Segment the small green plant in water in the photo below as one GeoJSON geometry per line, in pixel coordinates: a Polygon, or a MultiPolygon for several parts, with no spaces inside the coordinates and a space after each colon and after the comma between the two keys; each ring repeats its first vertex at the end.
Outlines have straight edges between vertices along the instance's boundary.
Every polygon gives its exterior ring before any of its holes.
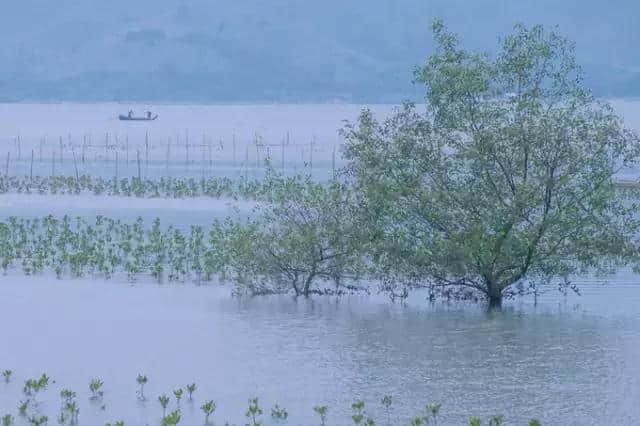
{"type": "Polygon", "coordinates": [[[104,383],[101,379],[97,378],[90,380],[89,388],[91,392],[91,396],[90,399],[95,400],[102,398],[103,394],[103,392],[102,387],[104,383]]]}
{"type": "Polygon", "coordinates": [[[180,388],[175,390],[174,389],[173,393],[176,399],[178,407],[180,404],[180,402],[183,396],[183,392],[182,388],[180,388]]]}
{"type": "Polygon", "coordinates": [[[174,410],[168,415],[163,418],[162,423],[163,426],[173,426],[178,425],[181,419],[181,415],[179,410],[174,410]]]}
{"type": "Polygon", "coordinates": [[[107,426],[124,426],[124,421],[116,421],[112,423],[110,422],[108,422],[104,425],[107,426]]]}
{"type": "Polygon", "coordinates": [[[427,423],[427,421],[425,417],[421,416],[416,416],[410,421],[409,425],[412,426],[425,426],[427,423]]]}
{"type": "Polygon", "coordinates": [[[474,416],[470,419],[469,424],[471,426],[481,426],[482,423],[480,418],[474,416]]]}
{"type": "Polygon", "coordinates": [[[437,418],[440,411],[441,405],[442,404],[435,403],[431,403],[426,406],[426,408],[427,412],[430,416],[433,421],[433,425],[437,425],[438,423],[437,418]]]}
{"type": "Polygon", "coordinates": [[[281,408],[277,404],[272,408],[271,417],[275,420],[286,420],[288,417],[288,413],[285,408],[281,408]]]}
{"type": "Polygon", "coordinates": [[[541,423],[538,419],[534,418],[529,421],[528,426],[541,426],[541,423]]]}
{"type": "Polygon", "coordinates": [[[386,414],[387,420],[387,425],[390,426],[391,424],[391,408],[393,401],[392,396],[388,395],[386,395],[381,399],[381,403],[383,406],[386,414]]]}
{"type": "Polygon", "coordinates": [[[2,373],[2,375],[4,379],[5,383],[9,383],[11,379],[12,374],[13,374],[12,370],[4,370],[2,373]]]}
{"type": "Polygon", "coordinates": [[[29,400],[24,400],[26,401],[20,401],[18,408],[19,414],[22,416],[26,416],[29,405],[29,400]]]}
{"type": "Polygon", "coordinates": [[[313,407],[314,412],[316,412],[320,418],[321,424],[321,426],[326,426],[326,422],[328,410],[328,406],[319,406],[319,405],[313,407]]]}
{"type": "Polygon", "coordinates": [[[489,420],[489,426],[501,426],[504,422],[504,417],[501,415],[494,415],[496,416],[492,416],[489,420]]]}
{"type": "Polygon", "coordinates": [[[161,406],[162,406],[163,412],[162,419],[166,418],[166,409],[170,401],[170,397],[165,394],[163,394],[158,397],[158,400],[161,406]]]}
{"type": "Polygon", "coordinates": [[[209,419],[211,415],[215,412],[216,408],[216,404],[213,400],[210,400],[206,401],[202,404],[201,409],[204,412],[205,416],[205,425],[209,425],[209,419]]]}
{"type": "Polygon", "coordinates": [[[143,401],[146,399],[144,395],[144,388],[145,384],[149,381],[146,375],[139,374],[137,377],[136,381],[138,385],[138,389],[137,394],[138,392],[138,398],[143,401]]]}
{"type": "Polygon", "coordinates": [[[191,383],[193,384],[188,384],[186,387],[188,395],[189,400],[192,401],[192,396],[195,391],[196,391],[197,387],[196,383],[191,383]]]}
{"type": "Polygon", "coordinates": [[[258,426],[262,425],[262,421],[259,418],[263,412],[258,403],[258,398],[253,398],[249,400],[249,405],[248,409],[245,414],[249,422],[245,426],[258,426]]]}
{"type": "Polygon", "coordinates": [[[32,415],[28,420],[30,425],[33,426],[45,426],[48,421],[48,417],[43,415],[43,416],[32,415]]]}
{"type": "Polygon", "coordinates": [[[14,417],[10,414],[7,414],[3,416],[1,420],[2,422],[2,426],[14,426],[15,422],[15,421],[14,417]]]}

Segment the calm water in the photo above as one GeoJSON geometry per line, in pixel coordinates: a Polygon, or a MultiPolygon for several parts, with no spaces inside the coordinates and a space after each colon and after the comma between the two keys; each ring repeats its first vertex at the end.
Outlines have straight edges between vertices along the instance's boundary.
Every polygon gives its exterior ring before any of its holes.
{"type": "MultiPolygon", "coordinates": [[[[502,312],[488,314],[476,305],[427,305],[421,295],[414,295],[407,305],[395,305],[378,296],[297,300],[287,297],[240,300],[231,298],[226,286],[130,284],[116,281],[74,280],[60,281],[47,277],[0,276],[0,369],[14,369],[16,377],[12,384],[0,383],[0,414],[16,412],[23,381],[45,371],[57,381],[44,395],[42,408],[52,417],[57,413],[59,388],[67,386],[79,392],[81,424],[98,425],[121,418],[129,425],[158,424],[161,410],[156,397],[195,380],[199,385],[195,404],[183,403],[184,425],[201,424],[199,405],[203,399],[215,399],[219,408],[214,419],[242,424],[247,398],[258,395],[267,415],[275,402],[290,410],[289,425],[317,425],[312,409],[315,404],[330,404],[329,425],[346,425],[352,399],[364,398],[369,412],[384,420],[379,401],[384,394],[394,395],[394,414],[404,425],[427,401],[442,401],[443,424],[460,425],[471,415],[505,414],[509,424],[522,424],[535,415],[548,425],[635,425],[640,415],[640,279],[629,271],[622,271],[603,285],[593,278],[578,278],[583,296],[544,294],[535,308],[529,299],[511,301],[502,312]],[[105,381],[105,411],[88,401],[88,381],[97,375],[105,381]],[[137,403],[135,377],[139,372],[149,375],[146,404],[137,403]]],[[[257,130],[277,144],[289,130],[291,142],[315,140],[313,171],[324,174],[331,166],[329,153],[339,141],[336,131],[344,118],[355,118],[359,106],[154,106],[162,120],[137,128],[114,119],[118,112],[128,110],[129,105],[62,105],[0,105],[1,145],[11,152],[10,173],[29,170],[25,152],[37,151],[44,135],[51,149],[70,132],[73,143],[82,143],[83,132],[93,138],[127,138],[139,145],[147,133],[156,146],[157,173],[186,174],[216,174],[243,173],[246,147],[257,130]],[[164,140],[186,144],[186,133],[224,140],[218,163],[182,162],[184,152],[171,151],[170,166],[163,168],[164,140]],[[229,142],[235,134],[237,146],[235,163],[229,142]],[[17,159],[15,137],[20,134],[21,164],[17,159]]],[[[205,200],[161,200],[0,194],[0,220],[10,215],[37,217],[48,214],[90,217],[101,214],[124,219],[161,217],[163,221],[184,228],[191,224],[209,224],[212,218],[248,214],[252,204],[205,200]]],[[[106,176],[114,171],[114,150],[105,158],[91,157],[87,148],[85,171],[106,176]]],[[[291,143],[284,166],[301,171],[311,151],[291,143]]],[[[615,102],[631,126],[640,127],[640,103],[615,102]]],[[[62,165],[68,173],[73,173],[73,163],[66,150],[62,165]]],[[[137,164],[118,168],[135,175],[137,164]]],[[[248,162],[254,164],[256,153],[254,143],[248,162]]],[[[40,168],[50,168],[46,155],[40,168]]],[[[390,107],[379,106],[381,114],[390,107]]]]}
{"type": "Polygon", "coordinates": [[[319,403],[331,405],[330,424],[347,425],[348,407],[355,397],[369,401],[371,414],[383,416],[378,402],[385,393],[395,396],[395,413],[404,425],[426,401],[442,401],[444,424],[462,424],[469,415],[507,414],[508,424],[524,424],[526,419],[537,414],[547,425],[636,424],[640,394],[640,289],[628,279],[604,288],[593,284],[584,284],[585,296],[563,298],[548,294],[536,309],[527,300],[510,304],[503,312],[488,314],[473,306],[427,306],[418,296],[406,306],[394,305],[379,297],[305,300],[285,297],[247,300],[231,299],[225,289],[216,286],[202,287],[72,281],[62,282],[44,278],[25,279],[4,276],[0,290],[0,322],[3,326],[0,368],[12,368],[16,375],[15,383],[0,386],[0,412],[15,412],[23,380],[47,371],[57,382],[43,397],[43,410],[56,412],[58,389],[69,386],[80,394],[82,424],[102,424],[106,420],[120,418],[133,425],[153,424],[161,413],[156,397],[195,380],[199,385],[196,404],[184,404],[185,425],[199,424],[198,402],[214,398],[220,407],[215,419],[241,424],[247,398],[258,394],[266,408],[278,403],[290,410],[290,425],[316,425],[311,407],[319,403]],[[105,412],[88,401],[88,381],[97,375],[105,381],[105,412]],[[150,377],[147,404],[137,403],[135,377],[142,371],[150,377]]]}

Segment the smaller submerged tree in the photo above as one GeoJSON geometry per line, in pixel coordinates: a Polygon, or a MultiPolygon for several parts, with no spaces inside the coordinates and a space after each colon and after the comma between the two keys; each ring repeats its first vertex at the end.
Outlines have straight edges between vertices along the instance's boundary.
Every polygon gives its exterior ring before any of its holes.
{"type": "Polygon", "coordinates": [[[564,38],[539,26],[528,28],[519,24],[503,41],[499,53],[494,57],[461,49],[458,40],[439,20],[432,25],[437,47],[425,66],[415,70],[416,81],[426,86],[426,110],[419,111],[409,103],[382,124],[368,111],[363,112],[357,124],[345,127],[347,170],[361,199],[365,221],[370,224],[369,247],[379,271],[393,289],[394,285],[427,286],[435,291],[481,294],[494,308],[501,305],[503,298],[542,284],[569,285],[571,275],[588,271],[605,272],[635,256],[638,222],[634,215],[638,198],[634,190],[617,186],[615,176],[620,170],[637,165],[640,152],[639,136],[626,129],[608,104],[598,101],[582,86],[580,70],[575,61],[572,44],[564,38]]]}
{"type": "Polygon", "coordinates": [[[298,176],[290,178],[270,175],[270,198],[257,207],[253,218],[243,223],[228,221],[219,226],[218,246],[222,247],[224,260],[237,285],[238,291],[259,294],[292,292],[296,295],[329,294],[355,289],[355,282],[364,266],[359,245],[360,228],[352,191],[345,185],[335,180],[325,184],[316,183],[305,177],[298,176]]]}

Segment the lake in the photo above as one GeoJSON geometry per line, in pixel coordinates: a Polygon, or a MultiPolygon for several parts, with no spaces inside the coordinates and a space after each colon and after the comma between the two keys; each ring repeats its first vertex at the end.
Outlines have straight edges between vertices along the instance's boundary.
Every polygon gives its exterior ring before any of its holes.
{"type": "MultiPolygon", "coordinates": [[[[536,307],[530,297],[506,302],[502,312],[487,313],[480,305],[427,303],[423,294],[413,294],[405,305],[391,303],[381,295],[302,299],[275,297],[240,299],[231,297],[228,285],[127,283],[121,280],[73,279],[57,280],[49,276],[24,277],[14,271],[0,278],[0,369],[14,369],[14,382],[0,385],[0,414],[17,412],[23,381],[46,371],[56,381],[42,397],[41,407],[52,419],[59,406],[58,389],[68,387],[79,393],[81,424],[96,425],[122,418],[127,425],[158,424],[161,412],[156,396],[195,381],[199,384],[194,403],[182,401],[183,425],[201,424],[200,402],[213,398],[219,406],[213,419],[242,425],[248,397],[259,396],[267,419],[274,403],[288,408],[290,425],[319,425],[311,407],[318,404],[330,405],[328,425],[348,425],[352,400],[362,397],[367,403],[366,410],[384,424],[385,415],[380,403],[383,394],[393,395],[393,415],[404,425],[430,401],[442,402],[441,424],[462,425],[473,415],[504,414],[508,425],[524,425],[530,417],[539,417],[544,425],[637,425],[640,412],[640,279],[625,269],[603,283],[594,277],[575,277],[582,294],[562,296],[553,290],[541,296],[536,307]],[[104,410],[89,400],[88,382],[96,376],[105,381],[104,410]],[[137,402],[135,378],[139,372],[149,376],[146,403],[137,402]]],[[[160,118],[154,123],[120,123],[115,117],[131,108],[141,111],[151,106],[110,104],[88,105],[69,104],[25,105],[0,105],[0,152],[10,152],[10,174],[28,173],[33,149],[35,173],[65,173],[84,172],[109,176],[116,172],[115,152],[120,177],[138,173],[138,151],[144,175],[260,175],[266,155],[288,172],[307,171],[321,178],[332,171],[334,150],[339,150],[341,120],[356,118],[360,105],[261,105],[257,106],[153,105],[160,118]],[[152,145],[147,166],[144,138],[152,145]],[[285,140],[285,163],[277,150],[285,140]],[[218,154],[209,162],[209,147],[218,154]],[[80,161],[85,139],[85,163],[80,161]],[[262,140],[256,150],[256,131],[262,140]],[[129,161],[125,162],[127,137],[129,161]]],[[[47,214],[92,217],[99,213],[122,219],[162,217],[163,222],[185,229],[191,224],[208,224],[214,218],[248,215],[253,204],[223,200],[146,200],[137,198],[0,194],[0,220],[12,215],[38,217],[47,214]]],[[[633,128],[640,129],[640,102],[614,101],[614,106],[633,128]]],[[[373,106],[378,113],[387,114],[391,106],[373,106]]]]}

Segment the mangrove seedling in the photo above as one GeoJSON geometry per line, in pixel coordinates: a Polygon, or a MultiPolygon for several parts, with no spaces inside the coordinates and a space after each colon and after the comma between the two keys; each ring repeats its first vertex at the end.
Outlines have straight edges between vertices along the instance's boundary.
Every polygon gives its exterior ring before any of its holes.
{"type": "Polygon", "coordinates": [[[441,406],[441,404],[435,403],[429,403],[426,407],[427,413],[431,416],[434,425],[437,425],[437,417],[439,413],[441,406]]]}
{"type": "Polygon", "coordinates": [[[74,400],[76,396],[76,393],[68,389],[62,389],[60,392],[60,396],[63,400],[64,403],[68,403],[74,400]]]}
{"type": "Polygon", "coordinates": [[[538,419],[534,418],[529,421],[528,426],[541,426],[541,423],[538,419]]]}
{"type": "Polygon", "coordinates": [[[328,408],[327,406],[314,406],[313,408],[314,412],[316,412],[320,418],[321,424],[321,426],[326,426],[326,423],[328,408]]]}
{"type": "Polygon", "coordinates": [[[504,417],[501,415],[494,415],[496,416],[492,416],[489,420],[489,426],[501,426],[504,422],[504,417]]]}
{"type": "Polygon", "coordinates": [[[281,408],[277,404],[272,408],[271,417],[275,420],[286,420],[288,417],[288,413],[285,408],[281,408]]]}
{"type": "Polygon", "coordinates": [[[353,422],[355,425],[359,425],[365,420],[364,409],[365,404],[364,401],[360,400],[356,400],[352,405],[351,407],[353,412],[352,418],[353,422]]]}
{"type": "Polygon", "coordinates": [[[2,426],[13,426],[15,422],[15,421],[14,417],[10,414],[7,414],[3,416],[1,420],[2,422],[2,426]]]}
{"type": "Polygon", "coordinates": [[[29,405],[29,400],[24,400],[26,401],[20,401],[19,405],[18,406],[18,410],[21,416],[26,416],[29,405]]]}
{"type": "Polygon", "coordinates": [[[45,426],[48,421],[48,417],[43,415],[44,416],[40,416],[32,415],[28,420],[30,425],[33,426],[45,426]]]}
{"type": "Polygon", "coordinates": [[[92,400],[96,400],[102,398],[103,394],[102,387],[104,383],[103,381],[98,378],[97,378],[90,380],[89,388],[91,392],[91,396],[90,399],[92,400]]]}
{"type": "Polygon", "coordinates": [[[112,423],[110,422],[108,422],[104,425],[107,426],[124,426],[124,421],[116,421],[112,423]]]}
{"type": "Polygon", "coordinates": [[[163,420],[166,416],[166,409],[170,401],[170,397],[165,394],[163,394],[158,397],[158,400],[163,409],[163,416],[162,414],[163,420]]]}
{"type": "Polygon", "coordinates": [[[65,410],[68,414],[70,418],[70,422],[72,426],[78,424],[79,408],[77,402],[74,400],[70,400],[65,403],[65,410]]]}
{"type": "Polygon", "coordinates": [[[136,381],[139,387],[137,392],[138,394],[138,398],[143,401],[145,400],[144,392],[144,388],[145,384],[149,381],[146,375],[139,374],[137,377],[136,381]]]}
{"type": "Polygon", "coordinates": [[[174,390],[173,393],[177,401],[177,405],[180,406],[180,402],[183,396],[183,392],[182,388],[181,388],[174,390]]]}
{"type": "Polygon", "coordinates": [[[205,416],[205,425],[209,425],[209,417],[215,412],[216,408],[216,404],[213,400],[209,400],[207,401],[206,401],[202,404],[201,409],[204,412],[205,416]]]}
{"type": "Polygon", "coordinates": [[[192,401],[192,394],[196,391],[197,387],[196,383],[191,383],[193,384],[188,384],[186,387],[188,394],[189,400],[192,401]]]}
{"type": "Polygon", "coordinates": [[[178,425],[181,419],[180,411],[178,410],[174,410],[167,416],[163,418],[162,423],[163,426],[173,426],[178,425]]]}
{"type": "Polygon", "coordinates": [[[5,383],[9,383],[11,379],[12,374],[13,374],[12,370],[4,370],[2,373],[2,375],[4,379],[5,383]]]}
{"type": "Polygon", "coordinates": [[[387,424],[390,426],[391,424],[391,408],[393,400],[392,401],[392,396],[388,395],[386,395],[381,399],[381,403],[383,406],[386,414],[387,420],[387,424]]]}
{"type": "Polygon", "coordinates": [[[471,426],[481,426],[481,422],[482,423],[480,418],[474,416],[470,419],[469,424],[471,426]]]}
{"type": "Polygon", "coordinates": [[[245,426],[258,426],[262,425],[262,421],[258,419],[263,412],[258,403],[258,398],[249,399],[249,405],[248,409],[245,414],[245,416],[250,421],[245,426]]]}
{"type": "Polygon", "coordinates": [[[426,418],[422,416],[416,416],[410,421],[409,425],[412,426],[423,426],[427,424],[426,418]]]}

